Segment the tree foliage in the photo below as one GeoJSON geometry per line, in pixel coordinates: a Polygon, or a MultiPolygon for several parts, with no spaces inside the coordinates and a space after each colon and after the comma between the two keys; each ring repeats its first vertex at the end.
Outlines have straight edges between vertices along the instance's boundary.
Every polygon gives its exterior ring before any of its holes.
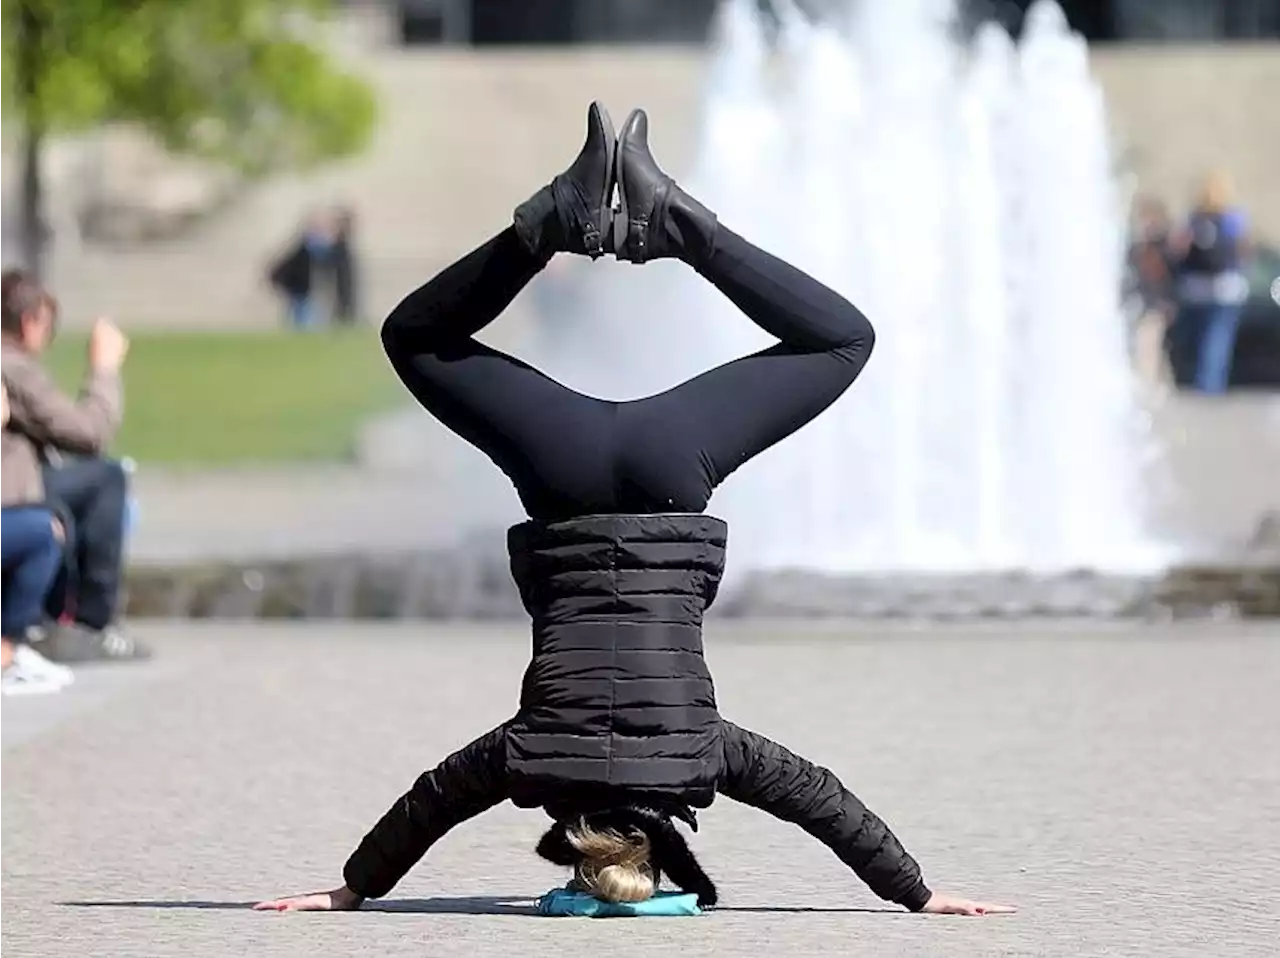
{"type": "Polygon", "coordinates": [[[16,115],[30,133],[73,131],[112,121],[134,122],[151,131],[171,149],[216,159],[253,174],[281,167],[303,167],[363,148],[373,128],[376,101],[364,81],[342,69],[329,52],[324,31],[330,0],[3,0],[3,92],[6,120],[16,115]]]}

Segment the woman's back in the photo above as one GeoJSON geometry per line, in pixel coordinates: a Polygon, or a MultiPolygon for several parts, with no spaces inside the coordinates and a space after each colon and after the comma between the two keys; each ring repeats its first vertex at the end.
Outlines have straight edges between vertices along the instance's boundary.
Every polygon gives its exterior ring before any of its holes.
{"type": "Polygon", "coordinates": [[[528,807],[557,802],[568,792],[628,789],[663,795],[700,808],[711,804],[723,763],[720,726],[713,683],[703,655],[702,615],[715,597],[724,565],[727,525],[714,517],[690,514],[588,516],[554,523],[527,522],[511,528],[508,539],[513,574],[533,623],[533,657],[523,680],[519,712],[507,729],[508,771],[515,803],[528,807]]]}

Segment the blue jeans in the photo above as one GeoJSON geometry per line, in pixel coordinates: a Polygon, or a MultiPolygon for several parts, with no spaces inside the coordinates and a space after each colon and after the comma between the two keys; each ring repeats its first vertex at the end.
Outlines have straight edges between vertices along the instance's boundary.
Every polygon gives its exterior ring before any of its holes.
{"type": "Polygon", "coordinates": [[[309,296],[290,296],[288,302],[288,308],[290,320],[295,328],[304,329],[315,325],[316,313],[314,300],[309,296]]]}
{"type": "Polygon", "coordinates": [[[29,628],[41,622],[46,597],[54,581],[62,562],[62,546],[54,532],[51,511],[43,506],[5,507],[2,512],[2,531],[3,598],[0,628],[5,637],[19,637],[29,628]]]}
{"type": "Polygon", "coordinates": [[[1201,392],[1219,394],[1225,392],[1229,384],[1238,327],[1242,308],[1237,305],[1208,305],[1192,307],[1189,311],[1200,336],[1196,357],[1195,385],[1201,392]]]}

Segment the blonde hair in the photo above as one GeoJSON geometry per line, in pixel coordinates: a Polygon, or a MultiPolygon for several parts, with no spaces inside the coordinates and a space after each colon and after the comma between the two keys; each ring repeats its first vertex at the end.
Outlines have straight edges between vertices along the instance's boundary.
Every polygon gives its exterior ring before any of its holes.
{"type": "Polygon", "coordinates": [[[1230,176],[1223,170],[1214,170],[1205,177],[1200,190],[1199,203],[1201,209],[1213,213],[1223,213],[1231,206],[1234,200],[1234,188],[1230,176]]]}
{"type": "Polygon", "coordinates": [[[576,868],[574,887],[606,902],[642,902],[652,897],[657,889],[650,857],[650,841],[641,831],[634,830],[624,834],[612,828],[596,829],[581,821],[566,828],[566,840],[582,857],[576,868]]]}

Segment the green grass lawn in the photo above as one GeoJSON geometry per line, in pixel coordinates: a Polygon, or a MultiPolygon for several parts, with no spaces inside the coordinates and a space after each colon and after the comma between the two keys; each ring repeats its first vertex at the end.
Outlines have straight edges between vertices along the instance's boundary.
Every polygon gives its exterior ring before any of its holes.
{"type": "MultiPolygon", "coordinates": [[[[358,429],[371,415],[393,408],[408,398],[386,360],[375,332],[367,328],[301,334],[283,331],[245,332],[144,332],[131,335],[131,348],[125,369],[125,421],[111,452],[116,456],[130,456],[142,463],[178,467],[209,467],[344,460],[352,454],[358,429]]],[[[66,335],[54,343],[49,363],[58,381],[71,391],[77,390],[84,370],[85,337],[66,335]]]]}

